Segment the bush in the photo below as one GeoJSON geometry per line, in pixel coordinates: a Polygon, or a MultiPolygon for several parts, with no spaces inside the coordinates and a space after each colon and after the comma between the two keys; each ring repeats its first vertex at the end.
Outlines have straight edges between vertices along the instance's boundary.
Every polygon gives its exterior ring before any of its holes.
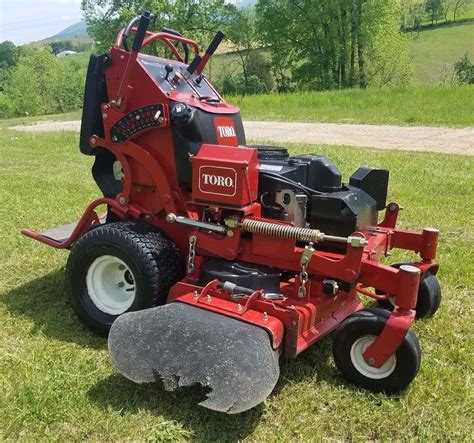
{"type": "Polygon", "coordinates": [[[459,61],[454,64],[453,68],[457,81],[461,84],[474,84],[474,65],[468,57],[467,52],[459,61]]]}
{"type": "Polygon", "coordinates": [[[1,91],[0,94],[0,119],[3,119],[11,117],[13,113],[13,106],[9,97],[3,93],[1,91]]]}
{"type": "Polygon", "coordinates": [[[262,80],[255,75],[249,75],[246,80],[243,74],[236,74],[232,75],[225,75],[217,79],[214,83],[219,92],[225,95],[235,95],[258,94],[266,93],[266,87],[262,80]]]}
{"type": "Polygon", "coordinates": [[[267,93],[273,91],[274,84],[270,69],[271,69],[271,65],[269,61],[267,61],[261,52],[257,51],[252,51],[249,55],[247,61],[246,68],[248,76],[250,77],[254,76],[260,80],[263,84],[267,93]]]}

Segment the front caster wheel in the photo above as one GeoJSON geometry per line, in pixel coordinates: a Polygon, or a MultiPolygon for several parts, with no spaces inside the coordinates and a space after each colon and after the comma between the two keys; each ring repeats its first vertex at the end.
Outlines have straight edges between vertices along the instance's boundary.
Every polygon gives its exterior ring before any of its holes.
{"type": "Polygon", "coordinates": [[[420,367],[421,353],[417,337],[413,331],[409,330],[404,340],[396,352],[379,368],[372,367],[363,359],[363,354],[381,333],[387,320],[387,315],[377,312],[381,310],[364,310],[364,315],[356,313],[347,318],[336,331],[333,340],[333,356],[337,368],[351,383],[374,392],[384,392],[390,394],[399,392],[406,388],[415,377],[420,367]]]}
{"type": "MultiPolygon", "coordinates": [[[[431,273],[427,273],[422,278],[420,282],[416,307],[415,306],[416,315],[416,319],[426,319],[431,317],[438,311],[441,301],[441,289],[437,276],[431,273]]],[[[394,308],[394,298],[390,298],[389,300],[382,300],[378,302],[379,306],[385,309],[392,311],[394,308]]]]}
{"type": "Polygon", "coordinates": [[[67,265],[67,281],[73,309],[81,321],[93,331],[101,335],[106,335],[115,319],[125,312],[141,310],[165,303],[169,288],[184,275],[183,261],[178,250],[170,240],[151,225],[137,222],[117,222],[104,224],[88,232],[80,238],[72,248],[67,265]]]}

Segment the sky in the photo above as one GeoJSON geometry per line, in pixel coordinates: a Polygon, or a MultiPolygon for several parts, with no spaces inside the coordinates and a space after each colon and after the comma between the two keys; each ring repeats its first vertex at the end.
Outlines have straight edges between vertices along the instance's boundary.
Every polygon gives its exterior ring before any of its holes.
{"type": "Polygon", "coordinates": [[[70,25],[80,21],[82,16],[80,8],[81,0],[0,0],[0,41],[9,40],[18,45],[43,39],[54,35],[70,25]]]}

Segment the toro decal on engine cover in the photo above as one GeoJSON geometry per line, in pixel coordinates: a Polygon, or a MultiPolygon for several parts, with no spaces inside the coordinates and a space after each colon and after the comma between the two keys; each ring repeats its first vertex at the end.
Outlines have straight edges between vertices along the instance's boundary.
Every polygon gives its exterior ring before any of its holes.
{"type": "Polygon", "coordinates": [[[226,167],[212,166],[201,166],[199,169],[199,192],[206,194],[212,194],[231,197],[236,194],[237,172],[235,169],[226,167]]]}
{"type": "Polygon", "coordinates": [[[218,143],[221,145],[225,145],[238,146],[238,140],[233,119],[230,117],[215,117],[214,121],[218,143]]]}

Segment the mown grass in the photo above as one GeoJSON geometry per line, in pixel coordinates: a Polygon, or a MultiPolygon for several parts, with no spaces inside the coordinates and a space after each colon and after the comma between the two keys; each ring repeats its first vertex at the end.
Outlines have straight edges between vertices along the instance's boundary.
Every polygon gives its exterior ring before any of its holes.
{"type": "Polygon", "coordinates": [[[87,203],[99,194],[90,175],[91,158],[78,154],[78,135],[70,133],[40,134],[14,133],[0,130],[0,213],[2,224],[0,235],[0,325],[0,438],[18,440],[123,440],[274,441],[302,441],[326,439],[352,440],[425,439],[447,441],[473,438],[472,423],[474,418],[472,390],[473,308],[474,195],[472,178],[474,167],[473,158],[429,153],[392,152],[336,146],[291,146],[293,152],[318,152],[331,158],[342,168],[345,178],[361,164],[387,167],[392,170],[390,197],[406,207],[401,216],[403,226],[417,228],[436,226],[441,230],[440,275],[444,297],[441,309],[433,320],[417,323],[414,327],[420,338],[423,354],[422,369],[408,391],[398,396],[375,395],[348,385],[337,372],[332,361],[330,338],[326,338],[296,360],[282,363],[281,378],[274,392],[263,405],[237,416],[224,416],[195,406],[200,390],[188,389],[175,393],[167,393],[157,387],[135,385],[118,375],[109,362],[106,341],[89,333],[74,316],[65,294],[64,271],[67,253],[54,250],[21,236],[18,231],[24,227],[40,229],[77,219],[87,203]]]}
{"type": "Polygon", "coordinates": [[[414,73],[413,82],[417,85],[432,85],[444,81],[451,82],[452,76],[451,66],[467,53],[472,61],[474,54],[474,22],[468,23],[457,23],[437,28],[424,30],[417,35],[413,34],[412,49],[413,67],[414,73]]]}
{"type": "Polygon", "coordinates": [[[243,120],[308,121],[415,125],[473,126],[474,122],[474,85],[459,87],[441,87],[425,88],[421,87],[369,89],[365,90],[355,89],[351,90],[246,96],[227,96],[226,100],[241,107],[243,120]]]}

